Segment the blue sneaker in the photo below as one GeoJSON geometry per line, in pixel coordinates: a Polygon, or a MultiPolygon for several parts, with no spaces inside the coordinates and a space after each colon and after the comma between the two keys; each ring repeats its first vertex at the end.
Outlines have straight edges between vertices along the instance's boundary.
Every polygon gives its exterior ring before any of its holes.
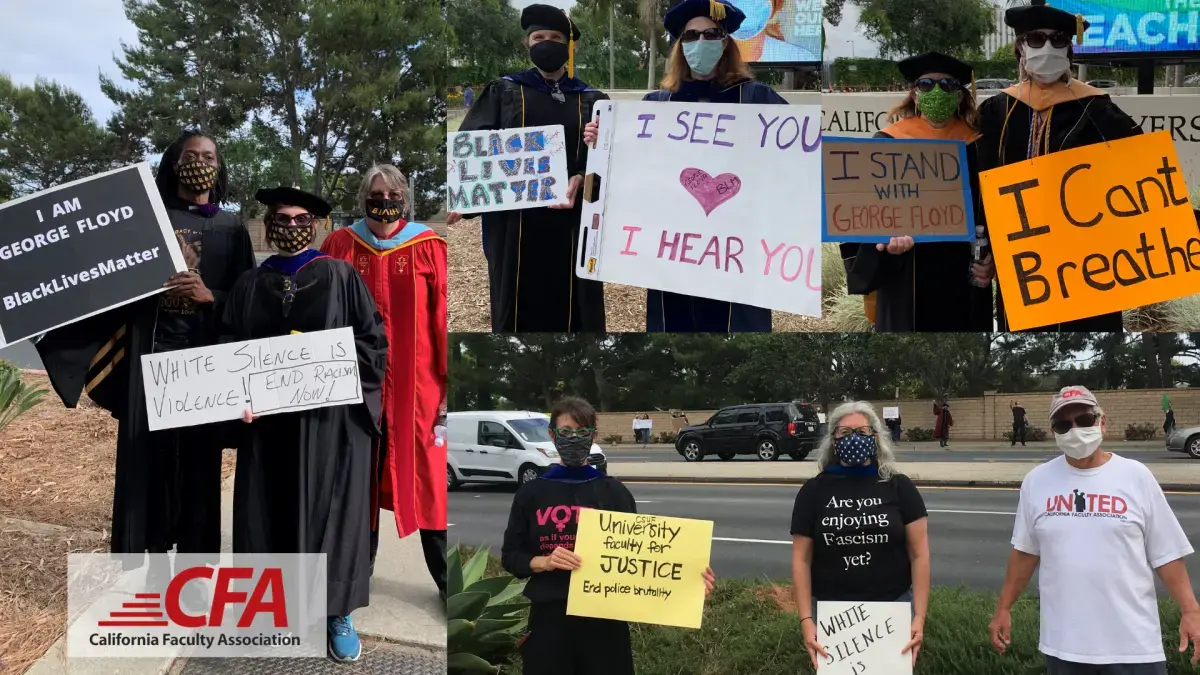
{"type": "Polygon", "coordinates": [[[333,659],[342,662],[355,662],[360,658],[362,650],[361,642],[354,627],[350,616],[334,616],[328,618],[329,650],[333,659]]]}

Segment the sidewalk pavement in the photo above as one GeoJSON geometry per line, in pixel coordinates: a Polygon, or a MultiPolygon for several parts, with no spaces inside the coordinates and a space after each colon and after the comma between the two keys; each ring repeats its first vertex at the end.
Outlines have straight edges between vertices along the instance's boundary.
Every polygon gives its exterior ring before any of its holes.
{"type": "MultiPolygon", "coordinates": [[[[905,441],[893,442],[893,446],[897,451],[944,452],[989,450],[1002,451],[1058,451],[1054,440],[1042,441],[1028,441],[1026,446],[1010,446],[1008,441],[1003,440],[985,441],[952,441],[949,447],[941,448],[938,441],[915,442],[905,441]]],[[[1147,441],[1127,441],[1114,439],[1105,443],[1105,447],[1121,453],[1138,452],[1165,451],[1165,441],[1161,439],[1154,439],[1147,441]]],[[[675,447],[670,444],[653,443],[645,446],[633,443],[623,443],[619,445],[600,444],[606,454],[617,454],[627,451],[662,450],[675,451],[675,447]]]]}
{"type": "MultiPolygon", "coordinates": [[[[640,482],[800,484],[818,473],[816,462],[782,460],[773,462],[677,462],[609,463],[609,474],[626,482],[640,482]]],[[[921,486],[1019,487],[1022,478],[1040,462],[920,462],[906,463],[898,462],[899,471],[921,486]]],[[[1182,460],[1177,464],[1146,464],[1165,490],[1200,492],[1200,462],[1182,460]]]]}
{"type": "MultiPolygon", "coordinates": [[[[363,663],[372,658],[373,643],[388,643],[415,649],[422,653],[445,654],[447,638],[445,611],[436,587],[426,567],[419,537],[415,534],[402,540],[398,536],[389,512],[381,514],[381,538],[371,585],[370,605],[353,613],[355,626],[364,640],[363,663]]],[[[150,659],[89,658],[67,659],[64,635],[25,675],[162,675],[178,673],[187,662],[185,658],[150,659]]],[[[222,487],[222,551],[232,552],[233,476],[222,487]]],[[[328,659],[295,659],[295,664],[287,671],[295,674],[312,672],[314,664],[308,662],[323,661],[336,668],[347,668],[328,659]]],[[[243,669],[230,665],[230,672],[243,669]]]]}

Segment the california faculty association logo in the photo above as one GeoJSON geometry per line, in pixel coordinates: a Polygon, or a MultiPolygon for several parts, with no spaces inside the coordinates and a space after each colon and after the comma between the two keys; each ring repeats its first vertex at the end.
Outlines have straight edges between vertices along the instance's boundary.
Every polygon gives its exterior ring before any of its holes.
{"type": "Polygon", "coordinates": [[[1112,518],[1122,520],[1128,520],[1127,514],[1129,506],[1125,498],[1119,496],[1094,493],[1087,493],[1078,489],[1073,489],[1070,493],[1047,496],[1046,507],[1047,516],[1085,517],[1090,518],[1112,518]]]}

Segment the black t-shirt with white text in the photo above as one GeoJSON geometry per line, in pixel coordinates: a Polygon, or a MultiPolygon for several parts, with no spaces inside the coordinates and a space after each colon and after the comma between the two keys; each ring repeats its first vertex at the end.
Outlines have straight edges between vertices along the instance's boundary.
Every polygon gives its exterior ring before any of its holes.
{"type": "Polygon", "coordinates": [[[911,562],[908,554],[905,526],[928,515],[922,498],[908,476],[897,474],[885,482],[874,476],[856,476],[824,472],[804,483],[797,495],[792,518],[791,533],[813,538],[811,585],[813,598],[826,601],[893,601],[911,588],[911,562]]]}
{"type": "Polygon", "coordinates": [[[1026,415],[1026,412],[1024,408],[1019,406],[1012,407],[1012,409],[1014,420],[1014,424],[1019,424],[1023,423],[1026,415]]]}

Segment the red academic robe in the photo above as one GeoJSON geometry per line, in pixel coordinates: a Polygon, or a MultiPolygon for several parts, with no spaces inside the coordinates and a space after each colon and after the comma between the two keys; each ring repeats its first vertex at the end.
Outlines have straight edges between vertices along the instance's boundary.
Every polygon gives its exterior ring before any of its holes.
{"type": "MultiPolygon", "coordinates": [[[[393,512],[401,538],[420,530],[447,530],[446,445],[435,445],[434,425],[446,395],[447,361],[447,242],[423,225],[399,222],[392,238],[378,244],[361,220],[355,225],[332,232],[321,247],[324,253],[350,262],[364,279],[383,319],[389,346],[382,407],[387,441],[386,465],[380,476],[372,502],[393,512]]],[[[372,528],[377,526],[378,507],[372,509],[372,528]]]]}

